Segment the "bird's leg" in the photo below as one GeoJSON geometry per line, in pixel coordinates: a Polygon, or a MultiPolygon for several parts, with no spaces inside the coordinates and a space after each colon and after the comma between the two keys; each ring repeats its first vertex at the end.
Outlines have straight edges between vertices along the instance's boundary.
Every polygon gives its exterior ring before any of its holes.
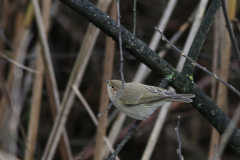
{"type": "Polygon", "coordinates": [[[143,121],[141,120],[137,120],[134,124],[134,125],[130,127],[128,131],[132,131],[130,130],[135,129],[137,133],[138,131],[137,126],[143,121]]]}

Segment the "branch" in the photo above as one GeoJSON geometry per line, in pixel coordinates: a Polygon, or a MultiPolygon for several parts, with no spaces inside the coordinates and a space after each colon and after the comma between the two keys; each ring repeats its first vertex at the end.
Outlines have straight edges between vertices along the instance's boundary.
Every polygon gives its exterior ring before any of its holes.
{"type": "Polygon", "coordinates": [[[39,73],[39,72],[35,70],[25,66],[10,58],[4,54],[0,51],[0,56],[4,58],[18,67],[25,70],[29,72],[36,73],[36,74],[39,73]]]}
{"type": "Polygon", "coordinates": [[[115,160],[115,158],[119,153],[129,139],[131,139],[132,135],[138,130],[136,129],[139,124],[140,124],[141,120],[137,120],[133,126],[129,128],[131,129],[128,130],[128,133],[125,137],[121,142],[121,143],[117,145],[117,148],[114,153],[110,156],[108,160],[115,160]]]}
{"type": "Polygon", "coordinates": [[[133,31],[133,36],[137,35],[136,34],[136,6],[137,0],[134,0],[134,6],[133,11],[134,17],[133,24],[134,22],[133,31]]]}
{"type": "Polygon", "coordinates": [[[238,47],[237,40],[234,35],[231,25],[231,23],[228,16],[228,13],[225,0],[221,0],[222,4],[223,13],[225,18],[226,23],[226,27],[229,33],[232,45],[234,49],[238,62],[239,68],[240,66],[240,52],[238,47]]]}
{"type": "MultiPolygon", "coordinates": [[[[203,44],[206,38],[208,32],[215,18],[215,16],[218,10],[221,6],[221,0],[213,0],[206,14],[203,19],[196,35],[193,41],[189,51],[188,55],[192,60],[197,61],[197,59],[203,44]]],[[[192,62],[188,60],[186,60],[184,65],[183,72],[182,70],[183,75],[187,76],[187,77],[192,75],[194,70],[194,66],[191,64],[192,62]]]]}
{"type": "Polygon", "coordinates": [[[179,160],[183,160],[184,159],[181,153],[181,143],[179,133],[180,120],[180,116],[178,116],[178,120],[177,127],[175,128],[177,136],[178,144],[177,154],[179,155],[179,160]]]}
{"type": "Polygon", "coordinates": [[[233,123],[229,123],[227,127],[225,132],[223,134],[220,141],[218,149],[218,152],[216,153],[218,157],[217,159],[221,158],[222,155],[227,143],[230,136],[231,136],[231,132],[232,132],[234,128],[234,124],[237,124],[239,122],[240,116],[240,102],[236,109],[232,119],[233,123]]]}
{"type": "Polygon", "coordinates": [[[99,113],[97,117],[100,117],[108,111],[111,107],[115,101],[119,97],[121,93],[124,88],[125,79],[124,78],[123,69],[123,65],[124,61],[122,49],[122,43],[121,30],[120,17],[121,19],[120,10],[120,0],[116,0],[117,4],[117,21],[118,19],[117,28],[119,29],[118,34],[119,45],[120,53],[120,69],[119,73],[120,72],[122,84],[120,89],[117,94],[115,99],[110,103],[107,109],[100,113],[99,113]]]}
{"type": "MultiPolygon", "coordinates": [[[[123,45],[126,49],[130,53],[146,65],[151,69],[158,74],[166,77],[170,81],[169,84],[179,92],[189,94],[195,94],[192,105],[197,110],[213,125],[221,135],[225,130],[230,121],[229,117],[225,115],[225,113],[212,101],[210,97],[205,94],[199,87],[186,77],[175,70],[171,65],[161,58],[153,51],[143,42],[135,37],[127,30],[123,27],[121,27],[123,45]]],[[[117,22],[112,19],[106,14],[100,10],[92,4],[87,0],[60,0],[75,11],[82,15],[105,33],[111,37],[116,41],[118,41],[118,34],[119,30],[117,27],[117,22]]],[[[240,154],[240,130],[234,125],[234,130],[230,138],[229,143],[233,150],[239,154],[240,154]]]]}

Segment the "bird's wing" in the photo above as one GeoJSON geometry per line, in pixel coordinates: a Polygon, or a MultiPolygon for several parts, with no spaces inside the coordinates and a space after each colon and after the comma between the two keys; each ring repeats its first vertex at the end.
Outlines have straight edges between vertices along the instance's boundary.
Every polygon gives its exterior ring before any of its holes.
{"type": "MultiPolygon", "coordinates": [[[[166,99],[170,98],[173,94],[177,94],[176,93],[160,88],[152,86],[149,86],[145,85],[145,87],[140,88],[136,88],[132,90],[128,91],[127,95],[126,93],[122,94],[124,96],[120,96],[119,99],[123,102],[125,106],[130,106],[142,104],[151,103],[165,99],[166,99]],[[124,103],[123,101],[124,99],[124,103]],[[132,98],[129,98],[130,97],[132,98]]],[[[123,91],[124,93],[124,90],[123,91]]]]}

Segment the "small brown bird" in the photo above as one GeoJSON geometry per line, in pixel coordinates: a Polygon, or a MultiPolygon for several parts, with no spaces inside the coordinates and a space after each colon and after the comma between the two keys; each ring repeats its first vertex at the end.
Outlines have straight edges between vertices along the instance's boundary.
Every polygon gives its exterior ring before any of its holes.
{"type": "Polygon", "coordinates": [[[135,82],[129,83],[124,83],[124,88],[121,93],[116,99],[117,94],[120,89],[122,82],[118,80],[108,80],[104,79],[107,81],[108,85],[108,92],[109,96],[115,107],[116,107],[122,112],[128,116],[134,119],[141,120],[143,120],[149,117],[155,110],[164,105],[168,102],[180,102],[191,103],[193,99],[190,99],[196,96],[193,94],[177,94],[171,91],[161,88],[153,86],[146,85],[139,83],[135,82]]]}

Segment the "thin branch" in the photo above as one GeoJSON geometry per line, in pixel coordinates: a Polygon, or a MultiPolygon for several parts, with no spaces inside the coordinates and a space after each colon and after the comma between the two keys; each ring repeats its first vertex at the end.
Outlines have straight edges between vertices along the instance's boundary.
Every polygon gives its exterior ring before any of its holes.
{"type": "Polygon", "coordinates": [[[110,103],[107,109],[100,113],[99,113],[97,117],[100,117],[108,111],[112,106],[115,101],[120,95],[122,91],[124,88],[125,78],[124,80],[123,65],[124,61],[122,49],[122,41],[121,30],[120,17],[121,19],[120,10],[120,0],[116,0],[117,4],[117,18],[118,38],[119,43],[120,55],[120,71],[122,84],[120,89],[117,94],[115,99],[110,103]]]}
{"type": "MultiPolygon", "coordinates": [[[[174,9],[176,5],[178,0],[169,0],[168,5],[167,5],[165,10],[164,11],[163,16],[162,16],[160,21],[158,25],[158,28],[160,28],[164,31],[166,27],[171,15],[172,15],[173,9],[174,9]]],[[[150,48],[154,51],[156,51],[156,50],[159,45],[161,39],[161,35],[160,35],[156,32],[155,32],[150,42],[149,47],[150,48]]]]}
{"type": "MultiPolygon", "coordinates": [[[[192,26],[188,35],[187,39],[183,48],[183,52],[187,55],[190,49],[192,43],[195,37],[202,20],[203,17],[208,3],[208,0],[201,0],[198,6],[197,10],[192,26]]],[[[183,64],[184,64],[185,60],[185,58],[184,57],[180,57],[180,58],[178,62],[178,63],[183,64]]],[[[182,65],[181,65],[176,68],[177,71],[181,72],[184,66],[182,65]]]]}
{"type": "MultiPolygon", "coordinates": [[[[181,140],[182,146],[181,144],[181,148],[182,152],[184,150],[189,154],[193,157],[194,157],[194,160],[207,160],[207,152],[201,147],[200,147],[198,143],[191,141],[189,137],[184,136],[184,134],[179,131],[179,137],[181,140]]],[[[178,139],[176,135],[176,132],[172,132],[177,128],[171,125],[167,125],[164,130],[165,134],[171,139],[177,142],[178,144],[178,139]]],[[[183,117],[183,116],[184,115],[180,116],[183,117]]],[[[180,158],[175,158],[178,159],[180,158]]]]}
{"type": "MultiPolygon", "coordinates": [[[[117,117],[112,126],[110,131],[108,135],[108,139],[110,140],[111,144],[114,144],[116,140],[117,139],[123,125],[123,123],[126,117],[126,115],[121,112],[120,112],[117,117]]],[[[108,148],[106,147],[105,146],[104,153],[104,159],[107,159],[109,155],[110,152],[108,148]]],[[[116,110],[118,110],[117,108],[116,110]]]]}
{"type": "MultiPolygon", "coordinates": [[[[129,129],[128,133],[125,137],[121,142],[122,143],[118,144],[116,149],[114,153],[110,156],[108,160],[115,160],[115,158],[119,153],[124,146],[127,142],[130,138],[131,140],[132,135],[138,130],[134,129],[129,129]]],[[[135,128],[139,125],[141,121],[137,120],[135,124],[134,123],[135,128]]]]}
{"type": "MultiPolygon", "coordinates": [[[[159,22],[158,27],[163,29],[164,31],[168,23],[174,9],[177,3],[177,0],[170,0],[167,5],[164,11],[164,13],[159,22]]],[[[135,82],[143,83],[143,82],[150,73],[151,72],[147,66],[141,63],[137,70],[137,71],[132,81],[135,82]]],[[[155,31],[149,44],[149,47],[154,51],[156,51],[157,48],[160,40],[161,39],[161,35],[160,35],[156,32],[155,31]]],[[[180,37],[182,32],[186,29],[188,25],[186,24],[183,25],[186,27],[181,26],[178,32],[174,34],[174,35],[171,40],[175,41],[180,37]]],[[[159,56],[164,57],[166,51],[161,51],[159,54],[159,56]]],[[[170,49],[170,45],[168,45],[169,47],[170,49]]],[[[167,46],[166,48],[168,48],[167,46]]]]}
{"type": "Polygon", "coordinates": [[[134,23],[133,30],[133,36],[137,35],[136,34],[136,6],[137,0],[134,0],[134,4],[133,13],[134,17],[133,22],[134,23]]]}
{"type": "Polygon", "coordinates": [[[214,154],[212,159],[210,160],[215,160],[215,159],[217,156],[217,147],[215,143],[214,148],[214,154]]]}
{"type": "Polygon", "coordinates": [[[229,123],[227,127],[225,132],[222,135],[219,145],[217,154],[217,158],[215,159],[219,160],[219,157],[220,159],[222,155],[224,150],[225,149],[231,135],[233,131],[235,126],[234,123],[237,124],[238,120],[239,122],[240,116],[240,103],[239,103],[237,108],[234,113],[232,120],[233,121],[229,123]]]}
{"type": "MultiPolygon", "coordinates": [[[[207,36],[209,30],[215,18],[215,16],[221,6],[221,4],[220,0],[212,0],[211,4],[208,9],[203,19],[195,37],[193,41],[189,51],[188,56],[195,61],[197,61],[197,59],[203,44],[207,36]]],[[[182,71],[182,74],[186,76],[187,77],[193,75],[194,67],[196,67],[191,64],[191,61],[186,60],[182,71]]]]}
{"type": "Polygon", "coordinates": [[[237,40],[234,35],[231,25],[231,23],[228,16],[228,13],[225,0],[221,0],[222,4],[223,13],[225,18],[226,24],[226,26],[228,30],[230,36],[231,42],[233,46],[236,56],[237,60],[238,58],[238,64],[240,68],[240,52],[238,46],[237,40]]]}
{"type": "Polygon", "coordinates": [[[177,127],[175,128],[177,136],[178,142],[178,147],[177,152],[179,156],[179,160],[183,160],[184,159],[181,153],[181,143],[179,135],[180,118],[182,117],[178,116],[178,120],[177,127]]]}
{"type": "MultiPolygon", "coordinates": [[[[95,125],[96,126],[100,125],[99,124],[98,121],[90,107],[82,95],[79,91],[76,85],[73,85],[72,87],[75,93],[80,100],[83,104],[85,108],[89,114],[95,125]]],[[[111,152],[114,153],[114,151],[113,146],[112,146],[110,141],[109,140],[106,136],[104,136],[104,140],[108,147],[111,152]]],[[[120,158],[118,157],[115,159],[120,160],[120,158]]]]}
{"type": "Polygon", "coordinates": [[[35,74],[39,73],[39,72],[35,70],[25,66],[12,59],[8,57],[0,51],[0,56],[1,56],[7,60],[15,65],[20,68],[33,73],[37,73],[35,74]]]}
{"type": "MultiPolygon", "coordinates": [[[[203,67],[187,56],[180,50],[175,46],[166,38],[161,30],[158,30],[155,26],[155,30],[159,32],[162,36],[162,39],[168,43],[173,47],[173,49],[179,53],[184,57],[190,61],[191,61],[193,66],[197,66],[198,67],[202,70],[204,71],[213,77],[217,80],[225,85],[240,97],[240,92],[233,87],[233,86],[228,84],[228,83],[224,81],[220,78],[218,77],[214,74],[208,70],[204,67],[203,67]]],[[[191,77],[188,78],[192,79],[191,77]]]]}
{"type": "Polygon", "coordinates": [[[120,67],[121,79],[122,83],[121,88],[119,92],[121,93],[121,90],[125,89],[124,88],[124,84],[125,80],[124,79],[123,69],[124,57],[123,59],[122,44],[121,30],[120,17],[121,19],[120,10],[120,0],[117,0],[117,14],[118,22],[118,26],[117,26],[119,30],[119,41],[120,57],[120,67]]]}

